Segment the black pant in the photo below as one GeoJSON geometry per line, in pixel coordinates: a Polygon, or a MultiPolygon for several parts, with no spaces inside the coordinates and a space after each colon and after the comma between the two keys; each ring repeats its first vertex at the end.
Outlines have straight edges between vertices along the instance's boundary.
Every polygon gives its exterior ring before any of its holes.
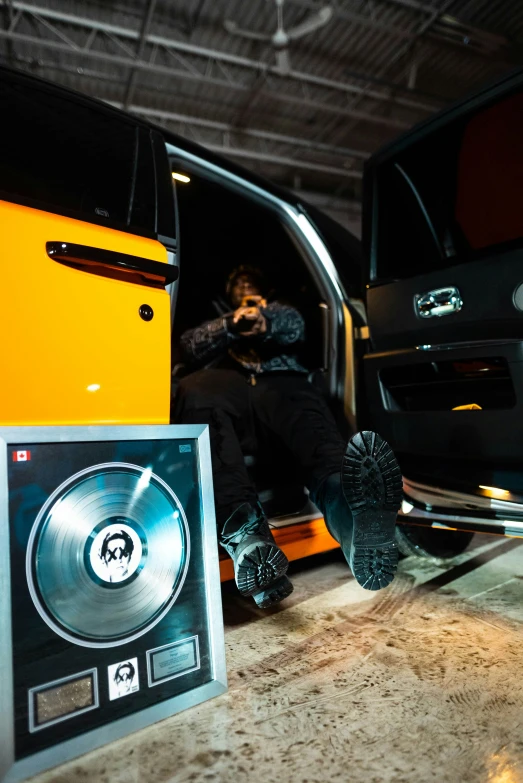
{"type": "Polygon", "coordinates": [[[210,433],[216,513],[219,526],[223,524],[233,511],[244,502],[257,502],[257,495],[244,463],[244,454],[255,453],[260,436],[267,434],[287,447],[303,470],[305,483],[313,499],[323,481],[327,476],[340,470],[345,444],[324,398],[301,374],[273,373],[257,376],[256,385],[250,385],[245,375],[233,369],[208,369],[193,373],[182,380],[177,391],[173,419],[177,423],[209,424],[210,433]]]}

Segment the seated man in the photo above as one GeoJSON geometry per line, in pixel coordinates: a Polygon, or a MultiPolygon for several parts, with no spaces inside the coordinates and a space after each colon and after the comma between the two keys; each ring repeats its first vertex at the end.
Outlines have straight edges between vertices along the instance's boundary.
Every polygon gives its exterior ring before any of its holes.
{"type": "Polygon", "coordinates": [[[236,584],[243,595],[252,596],[259,607],[267,607],[287,597],[294,588],[286,575],[288,560],[276,544],[244,462],[244,453],[249,453],[261,429],[269,432],[287,446],[302,469],[311,498],[323,514],[330,534],[338,541],[357,581],[366,589],[376,590],[386,586],[393,580],[398,558],[395,536],[395,523],[402,496],[401,472],[389,445],[373,432],[356,433],[346,446],[323,396],[308,382],[307,371],[296,358],[296,349],[306,336],[303,318],[295,308],[276,301],[266,304],[266,288],[260,271],[243,265],[230,274],[226,291],[231,311],[182,334],[181,347],[188,366],[197,370],[180,381],[175,402],[175,422],[209,424],[215,498],[219,540],[234,560],[236,584]]]}

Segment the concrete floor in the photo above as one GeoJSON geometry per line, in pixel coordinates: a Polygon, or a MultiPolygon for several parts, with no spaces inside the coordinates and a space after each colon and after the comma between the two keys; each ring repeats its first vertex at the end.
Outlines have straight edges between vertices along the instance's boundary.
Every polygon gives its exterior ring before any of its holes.
{"type": "Polygon", "coordinates": [[[476,536],[467,552],[444,566],[414,558],[402,560],[397,578],[387,590],[376,593],[363,591],[351,578],[339,552],[292,565],[295,593],[279,607],[265,613],[235,595],[231,584],[224,587],[224,607],[230,690],[227,694],[34,779],[34,783],[62,783],[90,781],[114,783],[153,783],[214,781],[238,783],[323,783],[337,780],[346,783],[428,783],[523,783],[523,540],[476,536]]]}

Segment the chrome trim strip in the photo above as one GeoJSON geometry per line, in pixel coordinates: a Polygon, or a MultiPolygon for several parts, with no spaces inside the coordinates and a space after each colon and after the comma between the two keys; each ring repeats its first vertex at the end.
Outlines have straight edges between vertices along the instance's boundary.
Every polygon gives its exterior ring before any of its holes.
{"type": "MultiPolygon", "coordinates": [[[[200,475],[200,495],[202,511],[203,538],[206,579],[206,591],[208,611],[208,624],[213,663],[213,678],[220,687],[219,694],[227,690],[227,682],[224,633],[219,564],[217,529],[215,513],[209,429],[207,425],[203,427],[196,425],[173,425],[180,428],[199,429],[198,443],[200,475]]],[[[211,683],[200,687],[202,688],[210,687],[211,683]]],[[[199,701],[203,700],[208,697],[204,696],[199,701]]]]}
{"type": "Polygon", "coordinates": [[[518,338],[510,338],[508,339],[502,339],[470,341],[458,342],[452,343],[419,345],[415,346],[415,350],[429,351],[450,350],[462,350],[467,348],[478,349],[489,349],[493,347],[505,345],[519,344],[523,341],[518,338]]]}
{"type": "MultiPolygon", "coordinates": [[[[494,512],[500,516],[523,516],[523,502],[518,502],[506,500],[500,500],[494,497],[469,494],[462,492],[435,487],[403,478],[403,485],[404,492],[407,498],[412,498],[415,502],[423,504],[429,512],[432,507],[447,508],[455,510],[464,509],[481,512],[482,511],[494,512]]],[[[514,495],[510,497],[519,497],[514,495]]]]}
{"type": "Polygon", "coordinates": [[[353,432],[357,431],[356,388],[356,376],[354,324],[351,312],[344,302],[343,305],[343,312],[345,328],[345,359],[344,366],[345,372],[343,380],[343,391],[344,411],[345,417],[349,423],[350,427],[353,432]]]}
{"type": "Polygon", "coordinates": [[[416,351],[430,352],[472,349],[484,351],[489,351],[499,346],[519,345],[523,345],[523,340],[514,338],[512,339],[500,339],[487,341],[461,342],[442,344],[430,344],[418,345],[397,349],[392,349],[385,351],[378,351],[366,353],[366,357],[374,359],[396,356],[411,355],[416,351]]]}
{"type": "Polygon", "coordinates": [[[490,519],[479,517],[462,516],[454,514],[442,514],[429,511],[425,511],[411,506],[407,503],[410,508],[405,508],[405,502],[399,515],[400,518],[404,520],[407,525],[410,520],[424,520],[430,527],[453,530],[462,526],[469,528],[479,527],[498,528],[500,533],[505,536],[523,537],[523,522],[519,522],[510,520],[490,519]]]}

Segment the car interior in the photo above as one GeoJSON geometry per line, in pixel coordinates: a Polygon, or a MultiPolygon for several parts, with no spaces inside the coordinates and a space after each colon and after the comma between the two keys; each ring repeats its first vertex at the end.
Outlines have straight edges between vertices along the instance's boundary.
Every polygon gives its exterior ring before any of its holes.
{"type": "MultiPolygon", "coordinates": [[[[178,381],[189,369],[184,365],[179,344],[183,332],[221,314],[226,303],[225,286],[229,273],[240,264],[247,264],[262,269],[269,288],[268,299],[286,302],[297,308],[306,321],[306,342],[298,349],[299,362],[309,370],[309,380],[327,393],[322,378],[324,367],[321,297],[296,246],[283,222],[274,210],[207,177],[201,172],[189,171],[190,182],[176,184],[179,226],[180,279],[172,337],[173,395],[178,381]]],[[[261,442],[258,452],[245,457],[266,511],[271,518],[298,514],[300,519],[317,513],[309,507],[302,480],[291,456],[276,443],[261,442]]]]}

